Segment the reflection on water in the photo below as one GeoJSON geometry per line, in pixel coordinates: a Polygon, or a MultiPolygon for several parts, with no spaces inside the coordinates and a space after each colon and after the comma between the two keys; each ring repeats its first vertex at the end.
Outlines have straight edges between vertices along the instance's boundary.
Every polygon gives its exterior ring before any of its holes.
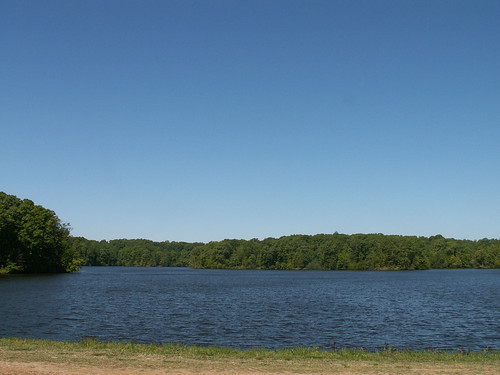
{"type": "Polygon", "coordinates": [[[11,336],[73,340],[92,335],[100,339],[145,342],[180,342],[190,344],[231,346],[237,348],[264,347],[273,348],[303,346],[380,348],[387,344],[399,348],[421,349],[431,347],[478,350],[487,347],[500,350],[499,314],[500,300],[500,270],[449,270],[382,272],[314,271],[256,271],[200,270],[176,268],[85,267],[76,274],[0,277],[0,337],[11,336]]]}

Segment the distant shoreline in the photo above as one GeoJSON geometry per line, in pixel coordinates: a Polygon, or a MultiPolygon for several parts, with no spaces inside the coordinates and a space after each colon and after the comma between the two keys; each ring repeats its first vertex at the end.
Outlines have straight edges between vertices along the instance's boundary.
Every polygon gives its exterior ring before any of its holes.
{"type": "Polygon", "coordinates": [[[106,241],[88,240],[82,237],[70,237],[70,246],[81,260],[81,265],[92,266],[142,266],[191,267],[197,269],[301,270],[416,270],[439,269],[493,269],[500,268],[500,239],[458,240],[437,235],[426,237],[374,234],[356,234],[350,235],[334,233],[311,235],[293,235],[274,238],[244,240],[240,239],[229,239],[207,243],[159,242],[143,239],[121,239],[106,241]]]}
{"type": "MultiPolygon", "coordinates": [[[[499,267],[455,268],[444,268],[414,269],[393,269],[389,268],[371,269],[336,270],[316,269],[264,269],[254,268],[256,269],[248,268],[198,268],[186,266],[163,266],[159,265],[155,266],[145,266],[133,265],[129,266],[119,265],[85,265],[80,267],[80,269],[72,272],[79,272],[83,267],[92,268],[94,267],[99,268],[107,268],[105,267],[115,268],[173,268],[177,269],[182,268],[194,270],[244,271],[292,271],[305,272],[309,271],[330,272],[410,272],[425,271],[468,270],[499,270],[499,267]]],[[[52,273],[14,273],[4,272],[0,268],[0,278],[5,277],[17,277],[37,275],[48,275],[52,273]]]]}

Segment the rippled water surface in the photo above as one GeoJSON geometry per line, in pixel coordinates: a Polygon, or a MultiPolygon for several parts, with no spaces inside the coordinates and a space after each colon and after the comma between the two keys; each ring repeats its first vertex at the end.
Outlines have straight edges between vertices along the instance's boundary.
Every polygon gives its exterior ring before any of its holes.
{"type": "Polygon", "coordinates": [[[199,270],[183,268],[84,267],[80,272],[72,274],[36,276],[12,276],[0,278],[0,337],[10,336],[72,340],[91,335],[102,340],[149,342],[180,342],[189,344],[218,345],[240,348],[261,347],[273,348],[303,346],[348,347],[380,348],[387,344],[399,348],[421,349],[431,347],[480,350],[487,347],[500,350],[499,316],[500,312],[500,270],[442,270],[401,272],[265,271],[199,270]]]}

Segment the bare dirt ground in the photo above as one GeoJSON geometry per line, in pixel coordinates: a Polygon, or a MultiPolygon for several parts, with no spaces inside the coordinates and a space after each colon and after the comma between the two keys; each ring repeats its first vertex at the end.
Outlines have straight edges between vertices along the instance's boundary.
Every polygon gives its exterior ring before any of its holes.
{"type": "Polygon", "coordinates": [[[120,364],[120,359],[99,359],[89,358],[87,362],[81,358],[75,358],[74,362],[69,361],[65,358],[61,361],[53,358],[46,361],[25,361],[21,358],[0,359],[0,375],[126,375],[158,375],[162,374],[195,375],[213,375],[217,374],[224,375],[292,374],[329,374],[352,375],[363,374],[367,375],[384,374],[394,375],[411,374],[431,375],[438,374],[449,375],[453,374],[488,375],[495,375],[499,374],[499,368],[493,364],[455,363],[382,363],[373,361],[269,361],[247,360],[240,361],[234,360],[199,360],[180,358],[168,358],[160,357],[140,357],[133,359],[127,358],[124,364],[120,364]]]}

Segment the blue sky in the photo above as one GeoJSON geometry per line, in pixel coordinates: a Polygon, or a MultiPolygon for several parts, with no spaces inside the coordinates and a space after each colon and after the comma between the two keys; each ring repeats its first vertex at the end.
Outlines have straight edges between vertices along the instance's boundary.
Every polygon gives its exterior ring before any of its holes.
{"type": "Polygon", "coordinates": [[[144,238],[160,241],[207,241],[229,238],[263,238],[294,234],[339,233],[376,233],[428,236],[440,233],[447,237],[475,239],[500,237],[500,2],[491,0],[452,1],[368,0],[338,1],[292,0],[136,1],[4,0],[0,2],[0,190],[50,208],[74,229],[71,234],[91,239],[144,238]]]}

